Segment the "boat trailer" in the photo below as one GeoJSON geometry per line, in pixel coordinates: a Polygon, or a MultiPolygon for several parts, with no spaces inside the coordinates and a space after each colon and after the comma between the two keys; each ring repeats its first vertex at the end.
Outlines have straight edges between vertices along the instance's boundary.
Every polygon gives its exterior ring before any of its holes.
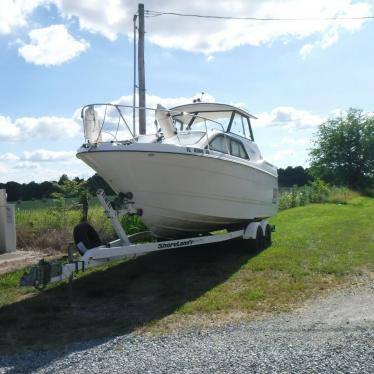
{"type": "Polygon", "coordinates": [[[69,250],[69,262],[65,263],[57,262],[49,262],[42,260],[36,265],[32,266],[29,271],[22,276],[20,282],[20,286],[32,286],[38,289],[42,289],[49,284],[67,279],[71,281],[75,273],[84,272],[86,269],[94,267],[113,261],[136,255],[140,255],[157,251],[182,248],[227,241],[234,239],[239,239],[248,240],[254,249],[258,250],[271,245],[271,232],[275,230],[274,226],[269,224],[266,220],[251,222],[246,228],[239,230],[220,234],[199,236],[184,239],[135,243],[146,240],[151,237],[149,232],[144,232],[131,235],[127,235],[120,222],[119,218],[125,214],[141,214],[141,212],[135,210],[129,197],[122,194],[120,206],[114,206],[107,198],[103,190],[97,190],[97,196],[119,239],[113,241],[108,243],[91,248],[87,248],[82,242],[78,242],[76,246],[81,256],[78,260],[74,260],[71,248],[69,250]]]}

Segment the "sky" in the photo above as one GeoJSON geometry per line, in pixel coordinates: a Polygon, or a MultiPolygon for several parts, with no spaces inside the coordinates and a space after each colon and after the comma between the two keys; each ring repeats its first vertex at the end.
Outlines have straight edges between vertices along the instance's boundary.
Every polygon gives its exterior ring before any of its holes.
{"type": "MultiPolygon", "coordinates": [[[[374,20],[366,19],[346,20],[274,21],[223,20],[164,15],[145,18],[146,36],[145,50],[147,106],[154,107],[159,103],[167,107],[191,102],[205,91],[204,100],[233,104],[244,108],[257,117],[252,123],[255,139],[265,159],[280,167],[301,165],[307,168],[309,161],[308,152],[320,124],[352,107],[372,111],[374,79],[374,20]]],[[[72,177],[89,177],[94,172],[74,155],[84,140],[79,112],[82,105],[100,102],[117,102],[131,104],[133,85],[133,16],[137,11],[137,1],[127,0],[0,0],[0,182],[15,181],[22,182],[56,180],[64,173],[72,177]]],[[[298,18],[365,17],[374,15],[374,0],[230,0],[192,0],[185,2],[174,0],[144,1],[145,10],[223,16],[269,18],[298,18]]]]}

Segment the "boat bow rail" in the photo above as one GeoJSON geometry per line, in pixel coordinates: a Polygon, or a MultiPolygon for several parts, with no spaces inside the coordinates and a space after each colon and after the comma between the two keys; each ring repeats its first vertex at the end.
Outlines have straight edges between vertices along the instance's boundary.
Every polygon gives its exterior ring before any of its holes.
{"type": "Polygon", "coordinates": [[[178,110],[167,109],[160,105],[155,108],[145,108],[109,103],[98,103],[84,106],[81,110],[81,116],[83,123],[85,142],[86,145],[93,146],[104,142],[129,144],[138,143],[164,142],[182,146],[191,145],[201,142],[205,144],[209,144],[209,136],[214,132],[221,132],[226,138],[226,132],[227,128],[225,124],[196,112],[186,112],[178,110]],[[147,129],[150,135],[137,135],[136,123],[138,118],[137,114],[138,110],[145,110],[147,114],[147,129]],[[194,120],[198,124],[191,128],[186,123],[185,128],[177,118],[186,118],[190,121],[194,120]]]}

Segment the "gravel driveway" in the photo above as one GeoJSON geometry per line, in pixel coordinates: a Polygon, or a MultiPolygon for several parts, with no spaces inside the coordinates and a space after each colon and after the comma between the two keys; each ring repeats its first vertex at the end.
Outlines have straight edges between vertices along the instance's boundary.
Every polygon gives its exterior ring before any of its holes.
{"type": "Polygon", "coordinates": [[[48,373],[229,373],[374,373],[374,281],[367,285],[339,291],[326,297],[312,300],[294,312],[264,318],[260,320],[201,331],[185,331],[161,337],[138,336],[131,334],[114,338],[70,345],[65,350],[45,352],[36,352],[14,356],[0,356],[0,373],[25,373],[29,372],[48,373]]]}

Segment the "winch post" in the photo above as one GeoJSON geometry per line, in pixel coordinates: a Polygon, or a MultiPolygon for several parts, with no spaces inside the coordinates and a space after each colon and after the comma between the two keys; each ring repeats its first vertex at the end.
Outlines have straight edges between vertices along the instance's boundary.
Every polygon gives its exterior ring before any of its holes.
{"type": "Polygon", "coordinates": [[[105,211],[107,217],[110,219],[114,229],[118,236],[121,241],[127,246],[131,245],[131,243],[129,239],[118,218],[118,214],[112,207],[111,203],[107,198],[105,193],[104,190],[100,189],[96,193],[99,201],[103,207],[105,211]]]}

